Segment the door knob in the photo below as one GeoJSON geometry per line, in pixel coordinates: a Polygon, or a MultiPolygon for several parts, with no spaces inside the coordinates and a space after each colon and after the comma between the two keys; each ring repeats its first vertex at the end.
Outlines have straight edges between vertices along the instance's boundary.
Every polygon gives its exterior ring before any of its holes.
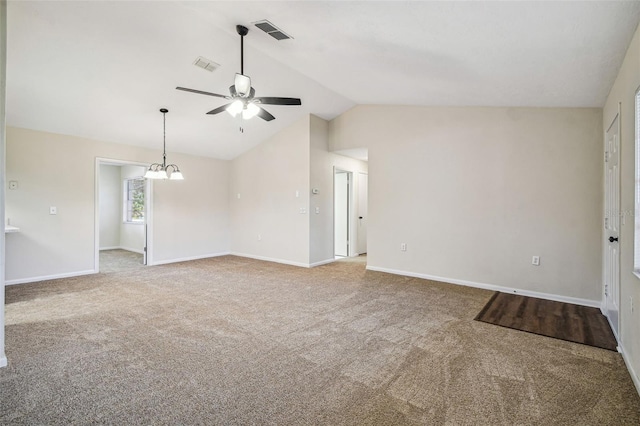
{"type": "Polygon", "coordinates": [[[363,217],[361,216],[359,216],[359,219],[363,219],[363,217]]]}
{"type": "Polygon", "coordinates": [[[609,242],[615,242],[613,241],[617,242],[618,241],[618,237],[615,237],[615,238],[612,236],[609,237],[609,242]]]}

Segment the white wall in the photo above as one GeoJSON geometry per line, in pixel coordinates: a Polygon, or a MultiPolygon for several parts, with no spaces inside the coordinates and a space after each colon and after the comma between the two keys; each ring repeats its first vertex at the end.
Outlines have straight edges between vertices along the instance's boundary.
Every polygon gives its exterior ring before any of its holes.
{"type": "Polygon", "coordinates": [[[359,106],[330,122],[330,149],[339,150],[365,146],[369,148],[369,193],[368,264],[370,268],[476,285],[488,285],[572,298],[576,301],[599,305],[601,298],[602,186],[602,122],[600,109],[542,108],[468,108],[359,106]],[[532,255],[541,256],[541,266],[531,266],[532,255]],[[407,243],[407,252],[400,251],[400,243],[407,243]]]}
{"type": "Polygon", "coordinates": [[[123,218],[124,182],[125,179],[135,178],[143,176],[146,170],[144,167],[127,165],[125,166],[120,166],[121,173],[119,177],[119,181],[120,193],[119,197],[120,201],[119,240],[119,246],[120,248],[142,254],[144,251],[144,242],[145,236],[143,223],[124,223],[123,218]]]}
{"type": "MultiPolygon", "coordinates": [[[[13,224],[21,228],[21,232],[13,235],[7,245],[6,258],[7,262],[6,279],[12,283],[25,282],[45,278],[94,272],[94,242],[95,166],[97,157],[136,162],[151,163],[161,157],[161,152],[131,146],[95,141],[70,136],[9,127],[7,131],[7,178],[19,181],[19,189],[6,194],[6,211],[13,224]],[[58,215],[49,215],[49,206],[57,206],[58,215]]],[[[153,234],[154,263],[159,263],[220,254],[229,252],[228,162],[215,159],[168,153],[169,159],[180,166],[185,176],[185,181],[158,181],[154,183],[154,211],[153,234]]]]}
{"type": "Polygon", "coordinates": [[[307,266],[309,261],[309,194],[310,190],[309,175],[309,115],[300,120],[256,147],[231,161],[231,179],[230,202],[231,208],[232,252],[240,255],[266,259],[303,266],[307,266]],[[305,213],[301,214],[299,209],[304,209],[305,213]]]}
{"type": "MultiPolygon", "coordinates": [[[[602,123],[604,130],[610,125],[618,111],[618,106],[620,102],[621,120],[621,131],[620,135],[621,147],[621,211],[625,220],[622,224],[619,238],[621,254],[620,323],[620,336],[624,355],[637,387],[640,392],[640,381],[638,375],[640,371],[640,316],[640,311],[637,307],[640,300],[640,279],[633,274],[634,261],[634,219],[640,212],[634,211],[635,171],[635,147],[634,134],[635,92],[640,86],[640,28],[635,34],[629,47],[624,61],[604,107],[602,123]],[[636,308],[631,311],[630,297],[633,297],[636,308]]],[[[604,131],[601,136],[601,141],[604,141],[604,131]]],[[[601,147],[601,153],[605,150],[601,147]]],[[[604,242],[600,241],[601,247],[604,242]]]]}
{"type": "Polygon", "coordinates": [[[120,248],[120,227],[122,220],[122,186],[120,177],[121,173],[120,166],[100,164],[99,200],[99,214],[100,218],[99,245],[100,249],[120,248]]]}
{"type": "MultiPolygon", "coordinates": [[[[310,194],[310,208],[312,213],[310,217],[310,265],[327,262],[334,258],[333,178],[334,168],[346,171],[353,172],[354,176],[359,172],[367,172],[368,168],[367,162],[357,160],[329,152],[329,123],[321,118],[311,115],[309,125],[311,150],[310,155],[310,167],[311,187],[319,189],[319,194],[310,194]],[[315,214],[316,206],[320,209],[320,214],[315,214]]],[[[351,224],[357,224],[357,209],[351,209],[351,224]]],[[[350,241],[357,241],[356,235],[357,227],[352,226],[350,232],[350,241]]],[[[353,188],[354,194],[358,194],[359,188],[357,179],[354,179],[353,188]]],[[[355,249],[353,243],[350,248],[355,249]]],[[[351,255],[356,254],[352,250],[351,255]]]]}

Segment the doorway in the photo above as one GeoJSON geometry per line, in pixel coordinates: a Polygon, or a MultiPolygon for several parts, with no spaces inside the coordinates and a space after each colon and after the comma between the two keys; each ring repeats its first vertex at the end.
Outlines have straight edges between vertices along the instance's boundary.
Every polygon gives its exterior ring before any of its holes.
{"type": "Polygon", "coordinates": [[[604,269],[604,310],[615,335],[619,340],[619,303],[620,297],[619,293],[620,279],[620,246],[619,242],[620,228],[620,167],[619,118],[621,114],[618,113],[606,131],[605,142],[605,198],[604,269]]]}
{"type": "Polygon", "coordinates": [[[145,164],[107,159],[96,159],[95,239],[95,272],[109,273],[137,269],[151,263],[150,236],[150,222],[152,210],[151,193],[151,181],[143,177],[147,167],[145,164]]]}
{"type": "Polygon", "coordinates": [[[353,257],[366,254],[367,250],[368,191],[368,176],[366,172],[344,170],[334,166],[334,257],[353,257]]]}

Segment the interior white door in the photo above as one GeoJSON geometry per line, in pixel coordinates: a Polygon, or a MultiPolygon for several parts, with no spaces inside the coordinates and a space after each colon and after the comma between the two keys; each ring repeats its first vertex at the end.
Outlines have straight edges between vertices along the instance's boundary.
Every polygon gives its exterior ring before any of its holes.
{"type": "Polygon", "coordinates": [[[367,230],[368,208],[368,175],[365,173],[358,173],[358,217],[357,240],[357,250],[358,254],[363,254],[367,253],[367,230]]]}
{"type": "Polygon", "coordinates": [[[605,311],[614,332],[618,337],[619,317],[620,254],[620,246],[619,242],[620,230],[620,172],[619,167],[620,157],[619,134],[619,115],[617,115],[606,132],[605,153],[605,242],[604,277],[605,311]]]}
{"type": "Polygon", "coordinates": [[[349,244],[348,240],[349,232],[349,173],[342,171],[336,171],[334,175],[334,251],[336,256],[349,256],[349,244]]]}

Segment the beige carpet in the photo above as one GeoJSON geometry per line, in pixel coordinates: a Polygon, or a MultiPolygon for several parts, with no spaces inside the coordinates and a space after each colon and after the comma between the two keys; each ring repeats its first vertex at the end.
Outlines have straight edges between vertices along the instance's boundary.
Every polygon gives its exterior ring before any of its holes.
{"type": "Polygon", "coordinates": [[[6,312],[8,368],[0,369],[0,424],[193,424],[236,425],[259,424],[303,425],[520,424],[640,424],[640,401],[619,353],[472,321],[493,292],[368,271],[361,262],[342,262],[306,269],[229,256],[185,263],[8,287],[6,312]]]}
{"type": "Polygon", "coordinates": [[[132,270],[142,268],[146,265],[143,264],[143,255],[141,254],[121,249],[112,249],[110,250],[101,250],[99,253],[99,269],[101,273],[119,272],[132,270]]]}

